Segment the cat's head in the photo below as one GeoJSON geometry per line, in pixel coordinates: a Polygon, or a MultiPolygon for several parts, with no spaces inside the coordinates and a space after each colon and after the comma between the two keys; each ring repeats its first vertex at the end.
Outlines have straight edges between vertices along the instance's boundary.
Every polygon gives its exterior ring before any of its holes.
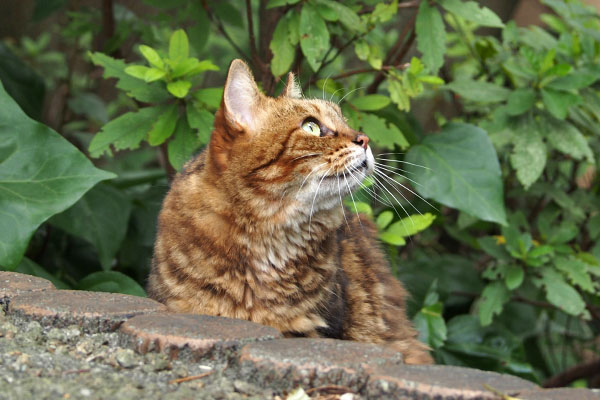
{"type": "Polygon", "coordinates": [[[317,207],[322,208],[355,190],[366,176],[373,172],[374,161],[367,136],[350,128],[336,103],[319,99],[305,99],[291,72],[281,95],[275,98],[269,97],[260,92],[247,65],[242,60],[234,60],[230,66],[221,105],[215,119],[215,126],[209,146],[209,154],[212,170],[221,177],[224,185],[235,185],[257,190],[257,194],[278,199],[287,196],[305,203],[318,201],[317,207]]]}

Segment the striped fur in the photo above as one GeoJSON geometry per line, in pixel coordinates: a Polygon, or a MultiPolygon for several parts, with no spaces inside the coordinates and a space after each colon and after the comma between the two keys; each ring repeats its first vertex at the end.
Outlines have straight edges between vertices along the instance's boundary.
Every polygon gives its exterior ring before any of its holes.
{"type": "Polygon", "coordinates": [[[407,363],[431,363],[426,347],[416,339],[416,332],[405,314],[405,290],[391,274],[377,240],[377,230],[368,219],[347,213],[341,205],[341,198],[357,188],[358,182],[373,171],[373,158],[370,150],[347,125],[336,104],[321,100],[299,98],[299,91],[291,74],[283,94],[277,98],[266,97],[259,92],[249,70],[243,62],[237,60],[232,63],[208,148],[196,158],[188,162],[174,180],[160,214],[153,264],[148,284],[148,294],[174,311],[240,318],[275,327],[287,336],[329,337],[390,345],[402,352],[407,363]],[[306,118],[315,118],[328,134],[322,137],[310,135],[301,128],[306,118]]]}

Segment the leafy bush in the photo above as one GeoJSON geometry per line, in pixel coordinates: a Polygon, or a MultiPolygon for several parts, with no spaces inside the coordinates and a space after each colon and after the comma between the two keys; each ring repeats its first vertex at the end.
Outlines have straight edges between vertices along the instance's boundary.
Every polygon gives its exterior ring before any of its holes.
{"type": "MultiPolygon", "coordinates": [[[[390,1],[275,0],[246,3],[247,10],[236,9],[238,2],[177,0],[168,2],[144,0],[145,6],[135,12],[118,3],[102,16],[95,10],[68,12],[66,25],[56,25],[52,33],[0,45],[0,78],[6,90],[0,89],[0,130],[9,140],[0,150],[0,199],[6,217],[0,220],[0,266],[45,277],[60,287],[112,291],[140,295],[149,268],[156,217],[170,178],[193,153],[206,145],[222,94],[222,84],[229,61],[237,56],[248,61],[266,94],[276,95],[288,70],[298,72],[306,94],[339,101],[351,127],[366,132],[378,153],[376,175],[345,202],[351,210],[373,215],[395,272],[413,294],[410,311],[424,341],[430,345],[438,362],[507,372],[540,382],[578,363],[597,358],[600,315],[600,218],[596,160],[600,152],[600,96],[599,92],[600,22],[596,11],[574,0],[543,0],[555,13],[541,16],[546,26],[519,28],[512,20],[505,23],[491,10],[470,0],[390,1]],[[45,82],[51,113],[41,111],[40,91],[30,91],[23,81],[45,82]],[[115,18],[114,31],[98,30],[100,18],[115,18]],[[63,60],[52,42],[73,49],[63,60]],[[15,101],[32,117],[52,126],[57,132],[29,118],[17,108],[15,101]],[[436,126],[440,132],[424,133],[424,126],[436,126]],[[105,171],[91,166],[84,153],[105,171]]],[[[43,12],[64,13],[59,3],[43,12]]]]}

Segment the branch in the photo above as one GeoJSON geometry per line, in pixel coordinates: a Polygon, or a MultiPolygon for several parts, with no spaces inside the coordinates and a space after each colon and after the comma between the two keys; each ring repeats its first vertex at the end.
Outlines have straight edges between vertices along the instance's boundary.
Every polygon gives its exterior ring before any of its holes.
{"type": "Polygon", "coordinates": [[[251,63],[251,58],[237,45],[225,30],[224,26],[220,19],[215,16],[205,0],[202,0],[202,4],[208,16],[212,23],[216,25],[217,28],[220,32],[231,45],[239,54],[243,58],[247,61],[251,63]]]}
{"type": "Polygon", "coordinates": [[[254,66],[261,70],[263,74],[270,69],[268,66],[261,58],[257,49],[256,44],[252,14],[251,4],[250,0],[246,0],[246,10],[248,25],[249,37],[251,56],[254,66]]]}
{"type": "Polygon", "coordinates": [[[545,388],[563,387],[578,379],[591,377],[600,373],[600,358],[593,361],[576,365],[546,380],[542,386],[545,388]]]}

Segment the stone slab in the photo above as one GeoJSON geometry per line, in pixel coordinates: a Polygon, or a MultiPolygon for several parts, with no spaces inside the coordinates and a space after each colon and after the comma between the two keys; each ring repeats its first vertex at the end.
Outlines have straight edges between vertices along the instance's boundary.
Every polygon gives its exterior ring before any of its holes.
{"type": "Polygon", "coordinates": [[[491,372],[453,366],[432,365],[428,366],[396,366],[384,365],[372,369],[369,381],[365,389],[365,393],[369,399],[384,399],[391,398],[414,399],[467,399],[497,399],[500,397],[492,391],[494,390],[505,395],[520,397],[519,393],[525,390],[539,390],[538,386],[533,383],[517,377],[491,372]]]}
{"type": "Polygon", "coordinates": [[[122,345],[134,348],[143,354],[150,351],[155,351],[167,354],[173,359],[181,359],[194,361],[203,358],[213,358],[224,357],[248,343],[276,339],[282,336],[276,329],[244,320],[193,314],[169,314],[162,314],[140,315],[125,322],[120,329],[122,345]]]}
{"type": "Polygon", "coordinates": [[[377,365],[402,365],[402,357],[400,353],[385,347],[371,344],[331,339],[315,339],[299,338],[297,339],[283,339],[246,345],[240,352],[239,362],[242,374],[267,386],[281,390],[287,390],[300,386],[306,389],[330,385],[336,385],[344,387],[351,391],[357,392],[365,385],[368,375],[367,370],[377,365]]]}
{"type": "Polygon", "coordinates": [[[45,279],[25,274],[5,271],[0,271],[0,306],[5,312],[11,299],[16,296],[26,293],[43,291],[48,290],[54,290],[55,286],[49,281],[45,279]]]}
{"type": "Polygon", "coordinates": [[[80,326],[84,332],[89,333],[114,331],[126,320],[134,316],[141,314],[167,311],[165,306],[151,299],[128,295],[102,292],[96,292],[65,290],[55,290],[53,291],[39,292],[20,295],[13,298],[8,307],[8,313],[16,319],[21,319],[26,321],[35,320],[44,325],[60,328],[75,324],[80,326]]]}
{"type": "Polygon", "coordinates": [[[519,393],[519,399],[524,400],[600,400],[600,389],[592,390],[586,389],[564,388],[556,388],[554,389],[532,390],[519,393]]]}

